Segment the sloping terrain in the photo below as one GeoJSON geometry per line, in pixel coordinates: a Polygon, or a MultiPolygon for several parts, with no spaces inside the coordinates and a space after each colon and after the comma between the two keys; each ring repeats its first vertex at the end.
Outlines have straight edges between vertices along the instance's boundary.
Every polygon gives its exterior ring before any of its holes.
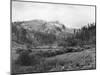
{"type": "Polygon", "coordinates": [[[73,30],[66,28],[65,25],[62,24],[57,21],[51,22],[46,22],[42,20],[30,20],[32,21],[17,22],[12,23],[12,40],[17,42],[19,43],[30,44],[34,46],[41,45],[52,44],[56,43],[57,44],[56,42],[60,39],[64,37],[65,38],[70,37],[68,36],[72,36],[73,33],[69,31],[73,31],[73,30]]]}
{"type": "MultiPolygon", "coordinates": [[[[90,48],[92,49],[88,49],[86,50],[81,52],[69,53],[64,54],[60,55],[58,55],[54,57],[47,58],[47,61],[53,62],[56,61],[57,63],[56,64],[60,65],[61,69],[60,67],[60,71],[65,70],[75,70],[88,69],[95,69],[96,66],[94,65],[96,64],[95,57],[95,48],[90,48]]],[[[55,69],[51,69],[51,71],[57,71],[57,68],[53,68],[55,69]]]]}
{"type": "Polygon", "coordinates": [[[11,52],[12,62],[12,73],[17,74],[21,73],[42,72],[61,71],[76,70],[91,69],[95,69],[96,67],[96,56],[95,58],[96,50],[96,28],[95,24],[90,24],[90,25],[86,27],[82,27],[81,29],[69,29],[65,27],[65,25],[57,21],[47,22],[46,22],[42,20],[33,20],[29,21],[17,22],[12,23],[12,48],[11,52]]]}
{"type": "MultiPolygon", "coordinates": [[[[35,59],[34,62],[41,60],[39,61],[41,62],[34,65],[26,66],[15,65],[14,63],[13,68],[13,72],[16,73],[27,73],[42,72],[49,72],[54,71],[52,72],[59,71],[63,71],[76,70],[80,70],[95,69],[96,67],[96,61],[94,60],[96,60],[95,56],[96,58],[95,51],[95,47],[91,47],[90,49],[84,49],[83,51],[70,53],[66,53],[50,57],[45,57],[45,58],[41,56],[41,58],[38,58],[38,56],[35,57],[39,59],[35,59]]],[[[32,52],[31,55],[34,55],[34,52],[32,52]]],[[[42,55],[42,52],[41,53],[42,55]]],[[[28,60],[29,62],[29,59],[28,60]]]]}

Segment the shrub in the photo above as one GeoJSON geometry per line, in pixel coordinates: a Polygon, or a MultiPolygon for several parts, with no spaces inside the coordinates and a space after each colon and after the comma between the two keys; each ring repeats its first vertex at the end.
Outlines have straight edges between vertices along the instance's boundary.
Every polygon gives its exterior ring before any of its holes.
{"type": "Polygon", "coordinates": [[[26,51],[22,51],[24,52],[21,52],[17,60],[16,59],[16,64],[23,65],[23,66],[27,66],[31,64],[31,60],[29,56],[29,52],[28,54],[26,51]]]}
{"type": "Polygon", "coordinates": [[[17,55],[18,54],[24,51],[24,49],[22,49],[18,48],[16,51],[17,55]]]}
{"type": "Polygon", "coordinates": [[[77,46],[80,41],[76,39],[73,37],[71,38],[67,38],[68,47],[69,46],[77,46]]]}
{"type": "Polygon", "coordinates": [[[53,34],[49,33],[50,34],[39,32],[35,32],[34,35],[38,42],[43,44],[47,44],[45,45],[49,44],[53,44],[55,42],[56,38],[57,37],[53,34]]]}
{"type": "Polygon", "coordinates": [[[23,66],[29,66],[37,64],[40,62],[41,56],[34,54],[30,54],[30,52],[28,51],[24,51],[20,53],[18,59],[16,60],[16,64],[23,66]]]}

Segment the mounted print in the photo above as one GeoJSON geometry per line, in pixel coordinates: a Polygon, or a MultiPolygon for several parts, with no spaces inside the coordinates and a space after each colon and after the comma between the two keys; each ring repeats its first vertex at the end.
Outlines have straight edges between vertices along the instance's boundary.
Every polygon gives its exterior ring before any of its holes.
{"type": "Polygon", "coordinates": [[[57,3],[47,2],[27,1],[17,1],[13,0],[11,3],[11,73],[15,75],[16,74],[26,74],[41,73],[54,72],[71,71],[89,70],[96,69],[96,6],[94,5],[85,5],[77,4],[57,3]]]}

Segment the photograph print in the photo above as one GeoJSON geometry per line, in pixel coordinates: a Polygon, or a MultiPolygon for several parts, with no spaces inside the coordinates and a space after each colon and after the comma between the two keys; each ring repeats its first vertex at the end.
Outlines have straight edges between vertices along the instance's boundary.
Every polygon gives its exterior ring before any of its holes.
{"type": "Polygon", "coordinates": [[[45,2],[27,1],[11,1],[11,73],[12,75],[21,74],[26,74],[54,72],[73,71],[88,70],[92,70],[96,69],[96,6],[94,5],[88,5],[74,4],[45,2]]]}

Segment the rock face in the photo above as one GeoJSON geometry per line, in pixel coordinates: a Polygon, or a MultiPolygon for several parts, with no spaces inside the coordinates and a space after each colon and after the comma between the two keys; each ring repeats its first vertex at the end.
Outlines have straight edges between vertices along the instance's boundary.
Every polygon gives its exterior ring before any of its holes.
{"type": "Polygon", "coordinates": [[[57,21],[53,21],[55,22],[50,22],[46,23],[45,27],[46,25],[46,27],[44,31],[48,33],[55,33],[57,35],[60,33],[65,31],[66,29],[65,30],[66,27],[62,24],[57,21]]]}
{"type": "Polygon", "coordinates": [[[29,30],[32,31],[32,30],[46,33],[53,33],[58,34],[58,33],[66,31],[66,27],[64,25],[57,21],[47,22],[46,22],[42,20],[33,20],[31,21],[27,21],[22,23],[21,26],[24,27],[24,28],[29,30]]]}

